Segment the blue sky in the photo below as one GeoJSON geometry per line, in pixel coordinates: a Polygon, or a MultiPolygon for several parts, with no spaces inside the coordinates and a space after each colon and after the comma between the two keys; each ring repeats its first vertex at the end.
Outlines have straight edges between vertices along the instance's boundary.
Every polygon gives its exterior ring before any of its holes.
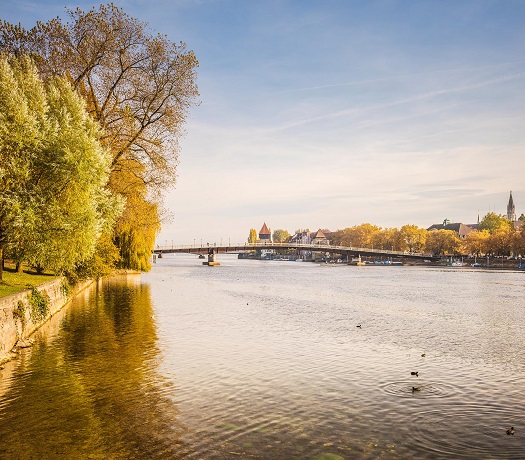
{"type": "MultiPolygon", "coordinates": [[[[201,104],[192,110],[182,142],[177,186],[166,194],[165,207],[173,214],[157,239],[160,244],[204,242],[245,242],[250,228],[260,229],[264,221],[271,229],[326,228],[334,230],[368,222],[383,227],[398,227],[410,223],[425,227],[446,219],[470,224],[490,210],[504,214],[511,189],[518,214],[525,213],[525,2],[512,0],[412,1],[289,0],[275,1],[225,0],[136,0],[115,2],[131,15],[149,23],[151,29],[168,35],[174,41],[184,41],[200,61],[198,80],[201,104]]],[[[37,21],[64,15],[64,6],[88,8],[99,2],[0,0],[0,18],[30,27],[37,21]]]]}

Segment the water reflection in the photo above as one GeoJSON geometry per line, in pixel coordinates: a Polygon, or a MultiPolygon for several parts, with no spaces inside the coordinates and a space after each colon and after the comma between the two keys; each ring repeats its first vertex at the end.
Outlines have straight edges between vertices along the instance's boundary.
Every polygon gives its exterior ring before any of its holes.
{"type": "Polygon", "coordinates": [[[35,348],[22,354],[19,361],[11,364],[13,379],[4,370],[0,375],[0,390],[4,389],[0,410],[0,458],[209,459],[346,459],[525,458],[525,396],[525,346],[521,332],[525,326],[524,283],[522,273],[373,267],[329,267],[303,263],[242,261],[224,256],[218,269],[209,269],[192,257],[163,258],[150,273],[139,278],[116,278],[96,286],[62,314],[61,327],[51,325],[39,333],[35,348]],[[516,429],[513,437],[505,434],[510,425],[516,429]]]}
{"type": "Polygon", "coordinates": [[[23,353],[10,382],[10,387],[3,397],[0,413],[0,457],[17,459],[50,458],[57,459],[88,458],[113,459],[176,458],[180,449],[180,436],[184,429],[177,419],[178,410],[172,399],[175,390],[172,383],[163,379],[155,370],[159,353],[151,303],[150,286],[130,277],[117,277],[92,287],[89,299],[78,299],[63,315],[60,332],[42,330],[37,334],[34,348],[23,353]]]}

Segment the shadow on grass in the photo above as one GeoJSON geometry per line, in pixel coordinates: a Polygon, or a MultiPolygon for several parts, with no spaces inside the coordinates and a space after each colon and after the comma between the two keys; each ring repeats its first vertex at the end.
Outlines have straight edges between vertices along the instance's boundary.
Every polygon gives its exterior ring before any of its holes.
{"type": "Polygon", "coordinates": [[[22,291],[28,288],[28,286],[37,286],[53,279],[57,276],[49,273],[38,274],[34,269],[25,268],[22,272],[17,272],[16,267],[12,264],[6,263],[3,270],[2,282],[0,280],[0,297],[2,297],[22,291]]]}

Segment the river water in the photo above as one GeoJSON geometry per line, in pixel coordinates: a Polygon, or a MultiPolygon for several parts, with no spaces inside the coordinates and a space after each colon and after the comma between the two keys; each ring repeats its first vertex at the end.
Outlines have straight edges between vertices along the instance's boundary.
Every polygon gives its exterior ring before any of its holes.
{"type": "Polygon", "coordinates": [[[195,256],[180,255],[161,258],[148,275],[114,277],[91,287],[35,334],[35,347],[21,351],[19,359],[8,363],[0,373],[0,459],[308,459],[315,460],[370,459],[525,458],[525,273],[449,267],[437,268],[323,265],[301,262],[238,260],[232,255],[220,256],[221,267],[206,267],[195,256]],[[515,435],[505,434],[512,425],[515,435]]]}

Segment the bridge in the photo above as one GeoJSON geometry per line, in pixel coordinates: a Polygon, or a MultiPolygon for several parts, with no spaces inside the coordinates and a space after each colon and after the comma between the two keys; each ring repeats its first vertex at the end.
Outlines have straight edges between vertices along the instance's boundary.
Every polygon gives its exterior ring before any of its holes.
{"type": "Polygon", "coordinates": [[[268,249],[282,250],[293,250],[317,252],[341,255],[349,260],[352,257],[365,257],[407,259],[425,261],[439,261],[441,257],[415,253],[408,253],[399,251],[343,246],[295,243],[275,243],[268,242],[264,243],[249,243],[221,245],[217,245],[216,243],[203,245],[159,246],[156,247],[153,252],[158,255],[174,253],[208,254],[208,264],[212,265],[217,264],[215,256],[221,253],[234,253],[268,249]]]}

